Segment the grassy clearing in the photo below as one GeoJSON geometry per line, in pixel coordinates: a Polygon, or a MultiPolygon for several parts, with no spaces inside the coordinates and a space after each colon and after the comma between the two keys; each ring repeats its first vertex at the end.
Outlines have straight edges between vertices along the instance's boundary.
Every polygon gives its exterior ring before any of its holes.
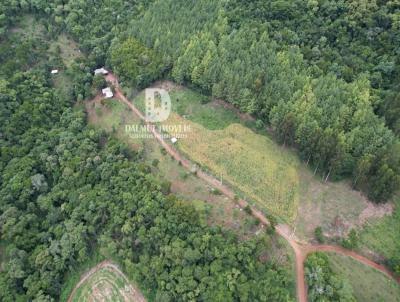
{"type": "Polygon", "coordinates": [[[343,256],[329,251],[328,255],[333,270],[337,273],[348,279],[354,290],[354,294],[358,301],[367,302],[400,302],[400,286],[392,279],[387,277],[382,273],[374,269],[364,265],[356,261],[349,257],[343,256]]]}
{"type": "Polygon", "coordinates": [[[33,15],[28,14],[23,16],[19,19],[19,21],[15,26],[10,29],[11,33],[17,33],[22,35],[26,40],[31,39],[40,39],[44,40],[45,38],[45,32],[46,30],[42,23],[37,21],[33,15]]]}
{"type": "Polygon", "coordinates": [[[206,97],[193,91],[185,89],[178,89],[170,92],[170,95],[174,111],[181,116],[184,116],[193,122],[201,125],[210,130],[222,130],[234,123],[240,123],[240,120],[235,113],[220,106],[214,103],[210,103],[210,100],[206,97]]]}
{"type": "Polygon", "coordinates": [[[325,182],[317,176],[314,176],[308,167],[301,165],[299,171],[300,178],[299,201],[299,209],[298,216],[295,223],[296,231],[296,235],[301,238],[312,239],[315,227],[321,226],[325,234],[335,237],[345,233],[351,228],[358,225],[360,215],[367,206],[367,201],[359,192],[352,190],[347,181],[335,182],[325,182]],[[335,221],[341,221],[341,224],[335,226],[335,221]]]}
{"type": "MultiPolygon", "coordinates": [[[[163,126],[180,125],[191,128],[185,138],[181,139],[177,145],[180,150],[201,166],[208,169],[215,175],[231,185],[244,197],[255,203],[261,208],[288,221],[293,221],[296,215],[298,198],[298,179],[297,172],[298,160],[294,155],[275,144],[269,137],[257,134],[254,130],[246,127],[250,120],[239,116],[229,105],[215,101],[211,101],[204,96],[183,87],[175,86],[169,89],[173,112],[167,121],[163,122],[163,126]]],[[[144,110],[144,98],[142,93],[132,100],[139,109],[144,110]]],[[[179,136],[180,130],[176,129],[166,129],[173,136],[179,136]]]]}
{"type": "Polygon", "coordinates": [[[77,289],[76,293],[72,299],[73,302],[98,301],[110,301],[117,302],[138,301],[133,294],[134,290],[124,277],[111,268],[107,267],[100,269],[92,275],[77,289]]]}
{"type": "Polygon", "coordinates": [[[73,61],[77,58],[84,55],[79,50],[77,44],[65,34],[61,34],[54,38],[50,36],[40,20],[35,19],[32,15],[23,15],[11,30],[10,37],[19,36],[24,43],[20,43],[16,45],[12,45],[12,52],[13,58],[17,53],[18,61],[22,61],[27,60],[23,67],[27,68],[35,65],[31,62],[37,62],[34,64],[47,63],[51,69],[58,69],[60,73],[51,76],[54,87],[59,90],[61,97],[68,99],[72,99],[72,83],[67,71],[73,61]],[[27,57],[23,58],[19,57],[25,49],[29,49],[27,57]]]}
{"type": "MultiPolygon", "coordinates": [[[[296,215],[298,196],[298,178],[296,169],[298,164],[296,157],[275,144],[271,139],[266,136],[260,135],[245,126],[249,121],[238,116],[237,112],[220,102],[212,101],[194,91],[181,87],[173,87],[170,91],[173,112],[163,125],[186,125],[191,129],[186,138],[180,140],[177,146],[184,153],[204,168],[208,168],[212,173],[237,189],[239,194],[255,203],[261,208],[288,221],[293,221],[296,215]]],[[[143,93],[134,99],[134,103],[143,111],[143,93]]],[[[169,134],[179,136],[176,129],[168,129],[169,134]]]]}
{"type": "Polygon", "coordinates": [[[64,65],[68,68],[74,60],[82,56],[82,54],[79,50],[77,43],[75,42],[66,35],[64,34],[60,34],[55,41],[52,42],[50,48],[50,52],[55,53],[60,56],[64,65]]]}
{"type": "Polygon", "coordinates": [[[369,222],[364,229],[360,234],[360,238],[361,246],[370,250],[377,252],[381,255],[388,259],[394,258],[399,255],[400,251],[400,197],[396,196],[395,209],[391,216],[387,216],[381,219],[369,222]]]}

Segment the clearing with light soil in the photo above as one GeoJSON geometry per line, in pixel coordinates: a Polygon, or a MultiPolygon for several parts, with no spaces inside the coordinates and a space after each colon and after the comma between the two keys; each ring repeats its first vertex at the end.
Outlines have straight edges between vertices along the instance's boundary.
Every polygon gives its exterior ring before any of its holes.
{"type": "Polygon", "coordinates": [[[97,301],[105,302],[109,301],[116,302],[146,302],[146,301],[142,294],[138,290],[119,269],[116,265],[109,261],[104,261],[93,268],[84,274],[81,279],[75,287],[68,300],[68,302],[76,302],[97,301]]]}

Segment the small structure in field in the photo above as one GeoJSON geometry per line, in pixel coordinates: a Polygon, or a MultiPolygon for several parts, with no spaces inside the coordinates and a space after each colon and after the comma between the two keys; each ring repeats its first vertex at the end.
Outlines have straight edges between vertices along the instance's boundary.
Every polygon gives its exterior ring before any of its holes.
{"type": "Polygon", "coordinates": [[[51,74],[58,74],[59,71],[57,69],[53,69],[52,71],[51,69],[51,74]]]}
{"type": "Polygon", "coordinates": [[[107,98],[111,98],[113,97],[113,93],[110,87],[108,87],[103,89],[102,88],[102,92],[106,99],[107,98]]]}
{"type": "Polygon", "coordinates": [[[97,75],[107,75],[108,73],[108,72],[103,66],[102,68],[96,69],[95,68],[94,74],[97,75]]]}
{"type": "Polygon", "coordinates": [[[172,143],[174,144],[178,141],[176,137],[172,137],[171,140],[172,143]]]}

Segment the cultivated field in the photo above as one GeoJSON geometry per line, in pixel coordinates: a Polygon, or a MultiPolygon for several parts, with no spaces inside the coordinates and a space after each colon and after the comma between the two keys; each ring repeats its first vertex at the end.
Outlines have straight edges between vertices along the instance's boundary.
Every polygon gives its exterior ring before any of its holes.
{"type": "MultiPolygon", "coordinates": [[[[295,218],[298,199],[298,177],[296,169],[297,161],[294,157],[283,157],[279,147],[266,137],[257,134],[240,124],[232,124],[222,130],[209,130],[201,125],[185,119],[176,114],[171,114],[166,124],[176,125],[183,124],[189,125],[191,130],[184,139],[179,140],[178,148],[201,166],[206,167],[214,174],[243,193],[244,197],[256,202],[260,208],[266,209],[273,214],[291,221],[295,218]]],[[[170,134],[175,135],[172,128],[170,134]]]]}
{"type": "Polygon", "coordinates": [[[130,284],[128,279],[115,267],[111,264],[107,264],[94,271],[91,271],[83,277],[83,281],[72,295],[68,301],[78,302],[95,301],[108,302],[106,301],[119,302],[141,302],[145,301],[142,295],[130,284]]]}

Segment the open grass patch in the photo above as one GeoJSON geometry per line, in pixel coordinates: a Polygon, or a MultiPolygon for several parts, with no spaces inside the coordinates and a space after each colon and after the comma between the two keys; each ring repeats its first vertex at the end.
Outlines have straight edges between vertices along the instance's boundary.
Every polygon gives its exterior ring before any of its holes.
{"type": "Polygon", "coordinates": [[[78,44],[70,38],[65,34],[61,34],[59,35],[58,35],[56,40],[52,41],[50,47],[50,52],[54,53],[60,56],[64,65],[68,68],[74,60],[82,56],[82,54],[79,49],[78,44]]]}
{"type": "Polygon", "coordinates": [[[325,182],[317,175],[313,175],[312,171],[307,167],[301,165],[299,171],[300,180],[299,193],[299,207],[298,216],[295,223],[296,229],[296,235],[301,238],[312,239],[313,237],[315,228],[321,227],[323,232],[331,237],[339,236],[346,234],[348,230],[358,225],[360,221],[360,215],[367,206],[367,200],[359,192],[352,190],[350,186],[346,181],[334,182],[325,182]]]}
{"type": "Polygon", "coordinates": [[[45,34],[46,30],[42,22],[38,21],[34,16],[29,14],[24,14],[26,15],[21,16],[19,20],[16,24],[15,26],[10,29],[11,33],[13,34],[17,33],[22,35],[25,39],[45,39],[45,34]]]}
{"type": "Polygon", "coordinates": [[[400,197],[396,196],[395,209],[392,215],[384,217],[384,218],[371,221],[365,225],[364,229],[360,233],[360,238],[361,246],[369,249],[373,251],[378,253],[388,259],[400,258],[400,197]]]}
{"type": "Polygon", "coordinates": [[[392,279],[382,273],[351,258],[337,254],[333,252],[329,252],[328,254],[333,271],[340,275],[344,276],[352,286],[354,294],[358,301],[367,302],[377,302],[381,301],[390,302],[400,302],[400,286],[392,279]]]}
{"type": "Polygon", "coordinates": [[[194,91],[184,88],[171,91],[170,94],[173,110],[181,116],[184,116],[195,123],[197,123],[210,130],[221,130],[233,123],[240,123],[239,117],[233,112],[215,104],[209,98],[194,91]]]}

